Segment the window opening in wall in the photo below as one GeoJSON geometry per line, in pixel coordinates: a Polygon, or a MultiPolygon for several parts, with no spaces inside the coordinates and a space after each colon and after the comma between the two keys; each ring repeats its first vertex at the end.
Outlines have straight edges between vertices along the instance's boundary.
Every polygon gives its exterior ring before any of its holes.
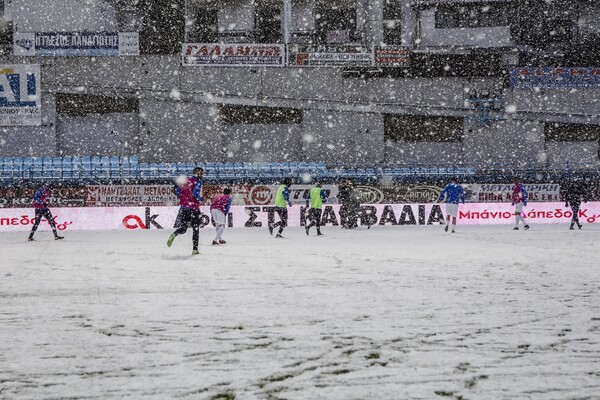
{"type": "Polygon", "coordinates": [[[565,2],[558,5],[551,2],[545,2],[541,0],[522,0],[517,4],[518,12],[518,18],[511,28],[511,33],[517,43],[529,45],[535,48],[542,49],[562,43],[567,43],[575,36],[577,29],[576,2],[565,2]],[[543,19],[539,17],[543,15],[543,19]]]}
{"type": "Polygon", "coordinates": [[[250,106],[226,105],[222,105],[219,111],[220,117],[222,122],[227,125],[242,124],[301,124],[303,117],[302,110],[298,109],[290,108],[262,107],[250,106]]]}
{"type": "Polygon", "coordinates": [[[401,21],[402,17],[401,8],[401,4],[399,0],[385,0],[383,12],[383,29],[384,43],[388,45],[402,45],[401,30],[401,21]]]}
{"type": "Polygon", "coordinates": [[[178,54],[181,50],[181,44],[184,40],[185,22],[185,13],[184,0],[171,0],[167,1],[145,0],[139,0],[138,7],[142,13],[143,28],[140,34],[140,52],[143,54],[178,54]]]}
{"type": "Polygon", "coordinates": [[[544,134],[546,142],[594,142],[598,147],[598,156],[600,159],[600,146],[598,146],[600,139],[600,125],[566,123],[546,122],[544,126],[544,134]]]}
{"type": "Polygon", "coordinates": [[[60,93],[56,95],[56,110],[59,115],[82,116],[89,114],[131,113],[139,114],[139,100],[131,98],[116,98],[112,97],[88,95],[70,94],[60,93]]]}
{"type": "Polygon", "coordinates": [[[544,127],[545,139],[549,141],[572,142],[577,141],[598,141],[600,138],[600,125],[583,124],[563,123],[547,122],[544,127]]]}
{"type": "Polygon", "coordinates": [[[472,4],[455,5],[455,4],[437,6],[435,14],[435,27],[439,29],[464,28],[477,28],[486,27],[509,26],[513,12],[513,8],[508,4],[499,4],[478,3],[472,4]]]}
{"type": "Polygon", "coordinates": [[[12,21],[6,21],[4,17],[5,13],[5,8],[4,0],[0,0],[0,54],[10,54],[12,50],[13,40],[13,28],[12,21]]]}
{"type": "Polygon", "coordinates": [[[461,142],[463,133],[463,118],[451,117],[434,117],[414,115],[402,115],[386,114],[384,117],[384,140],[387,142],[461,142]]]}
{"type": "Polygon", "coordinates": [[[357,13],[356,8],[341,8],[335,7],[333,8],[319,8],[315,13],[317,39],[321,43],[348,43],[357,41],[357,34],[356,30],[357,24],[357,13]]]}
{"type": "Polygon", "coordinates": [[[190,36],[190,40],[193,42],[202,43],[216,43],[218,40],[218,9],[197,9],[195,12],[195,24],[194,29],[190,36]]]}
{"type": "Polygon", "coordinates": [[[282,9],[277,4],[261,3],[256,4],[255,11],[255,38],[258,43],[282,43],[282,9]]]}

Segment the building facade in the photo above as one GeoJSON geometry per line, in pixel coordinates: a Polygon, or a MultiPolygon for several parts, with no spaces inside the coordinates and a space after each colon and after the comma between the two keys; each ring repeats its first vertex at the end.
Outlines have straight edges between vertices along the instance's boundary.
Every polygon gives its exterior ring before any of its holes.
{"type": "Polygon", "coordinates": [[[41,122],[35,126],[0,126],[0,156],[111,155],[138,154],[142,161],[300,161],[467,164],[489,163],[567,162],[590,166],[597,166],[600,131],[600,6],[596,1],[492,0],[276,0],[138,0],[14,0],[1,2],[1,65],[38,64],[41,69],[41,122]],[[72,45],[61,53],[41,54],[63,32],[79,37],[91,32],[137,33],[140,53],[78,53],[82,46],[72,45]],[[21,55],[16,49],[27,34],[38,44],[34,54],[21,55]]]}

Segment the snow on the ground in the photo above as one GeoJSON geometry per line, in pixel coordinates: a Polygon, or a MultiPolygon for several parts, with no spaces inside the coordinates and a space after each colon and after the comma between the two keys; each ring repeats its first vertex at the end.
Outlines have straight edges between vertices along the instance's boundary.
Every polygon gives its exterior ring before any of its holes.
{"type": "Polygon", "coordinates": [[[326,227],[324,237],[306,236],[301,228],[287,229],[287,239],[274,239],[263,229],[233,229],[225,231],[226,246],[210,246],[214,230],[201,230],[201,256],[191,257],[191,232],[177,239],[171,249],[164,245],[170,231],[65,232],[66,240],[54,242],[47,231],[36,234],[37,242],[26,243],[26,233],[0,233],[0,398],[13,399],[87,398],[110,399],[136,398],[253,399],[600,399],[600,227],[586,224],[582,231],[569,231],[566,225],[538,225],[527,231],[512,231],[510,226],[460,226],[456,234],[444,233],[440,226],[375,227],[350,230],[326,227]]]}

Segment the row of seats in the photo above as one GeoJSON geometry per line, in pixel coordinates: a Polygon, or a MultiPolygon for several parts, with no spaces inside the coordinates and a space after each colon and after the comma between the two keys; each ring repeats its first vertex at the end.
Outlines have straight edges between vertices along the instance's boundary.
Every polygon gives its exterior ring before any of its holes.
{"type": "Polygon", "coordinates": [[[301,179],[308,175],[315,178],[330,180],[359,178],[370,180],[382,177],[423,176],[474,175],[476,171],[472,168],[454,167],[413,167],[371,166],[355,167],[335,165],[329,165],[323,162],[271,162],[253,163],[249,162],[197,163],[140,163],[138,156],[106,157],[91,156],[75,157],[24,157],[0,158],[0,178],[7,179],[155,179],[171,179],[177,176],[189,176],[196,165],[204,168],[206,178],[221,180],[246,180],[277,179],[288,177],[301,179]]]}

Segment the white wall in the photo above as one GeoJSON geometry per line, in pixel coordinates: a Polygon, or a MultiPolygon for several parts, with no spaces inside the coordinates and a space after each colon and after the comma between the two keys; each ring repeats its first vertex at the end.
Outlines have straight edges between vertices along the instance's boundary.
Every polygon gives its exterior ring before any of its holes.
{"type": "Polygon", "coordinates": [[[587,2],[584,7],[582,13],[578,22],[579,29],[581,34],[600,34],[600,4],[595,4],[587,2]]]}
{"type": "Polygon", "coordinates": [[[309,32],[315,30],[315,25],[313,13],[314,5],[316,0],[292,0],[292,12],[291,31],[296,32],[309,32]]]}
{"type": "Polygon", "coordinates": [[[477,121],[466,120],[463,144],[465,161],[476,164],[497,161],[508,161],[513,162],[515,167],[519,167],[529,162],[537,162],[544,151],[544,134],[543,123],[538,121],[518,120],[510,119],[503,121],[494,121],[489,127],[481,126],[477,121]]]}
{"type": "Polygon", "coordinates": [[[101,0],[12,0],[11,11],[16,31],[23,32],[58,31],[76,31],[80,30],[99,31],[118,31],[114,8],[101,0]]]}
{"type": "Polygon", "coordinates": [[[421,14],[420,25],[421,23],[421,46],[468,46],[489,48],[490,47],[502,47],[511,45],[510,26],[473,28],[435,29],[435,10],[424,10],[421,14]]]}
{"type": "Polygon", "coordinates": [[[90,114],[83,116],[58,116],[56,132],[58,147],[62,155],[125,155],[136,154],[140,151],[136,138],[139,132],[139,118],[138,114],[113,113],[109,114],[90,114]]]}
{"type": "Polygon", "coordinates": [[[142,141],[140,153],[140,159],[146,162],[181,161],[197,162],[202,161],[217,161],[221,158],[222,146],[220,138],[218,118],[216,107],[207,104],[166,101],[158,101],[150,99],[141,99],[140,104],[140,137],[142,141]]]}
{"type": "Polygon", "coordinates": [[[223,3],[219,3],[218,19],[219,31],[229,31],[252,30],[254,29],[254,7],[251,0],[238,0],[236,1],[228,1],[223,3]]]}
{"type": "Polygon", "coordinates": [[[42,126],[28,126],[24,127],[10,126],[0,126],[0,156],[14,157],[19,156],[55,156],[57,150],[56,133],[56,115],[55,96],[43,92],[41,102],[42,126]]]}
{"type": "Polygon", "coordinates": [[[303,151],[307,160],[311,160],[331,162],[345,162],[354,163],[383,161],[384,157],[383,126],[383,118],[381,114],[375,113],[359,113],[313,110],[305,110],[303,120],[303,151]]]}
{"type": "Polygon", "coordinates": [[[221,127],[222,142],[225,150],[223,153],[223,159],[228,161],[243,162],[263,162],[274,161],[278,162],[291,161],[303,161],[302,148],[302,124],[273,124],[267,125],[253,124],[251,125],[226,125],[221,127]]]}
{"type": "Polygon", "coordinates": [[[449,142],[445,143],[431,142],[400,142],[394,143],[390,142],[386,144],[385,152],[386,150],[385,161],[395,163],[428,163],[441,165],[448,164],[455,164],[463,162],[463,146],[461,142],[449,142]]]}
{"type": "Polygon", "coordinates": [[[546,141],[546,149],[548,158],[548,162],[557,163],[573,163],[575,168],[579,164],[583,164],[589,167],[597,167],[600,163],[598,156],[598,141],[574,142],[546,141]]]}

